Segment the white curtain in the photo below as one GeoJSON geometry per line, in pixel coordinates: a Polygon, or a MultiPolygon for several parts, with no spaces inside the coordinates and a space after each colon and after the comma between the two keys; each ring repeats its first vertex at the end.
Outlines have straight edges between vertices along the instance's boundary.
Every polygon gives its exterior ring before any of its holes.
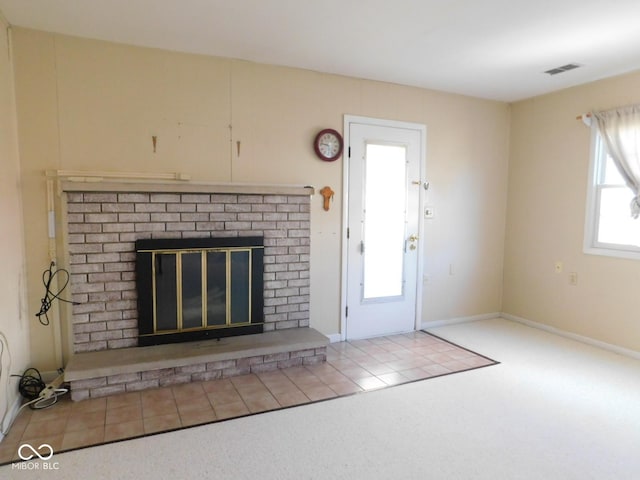
{"type": "Polygon", "coordinates": [[[634,197],[630,204],[632,217],[637,219],[640,215],[640,105],[635,105],[602,112],[592,112],[592,116],[596,119],[599,132],[605,143],[606,148],[629,188],[633,191],[634,197]]]}

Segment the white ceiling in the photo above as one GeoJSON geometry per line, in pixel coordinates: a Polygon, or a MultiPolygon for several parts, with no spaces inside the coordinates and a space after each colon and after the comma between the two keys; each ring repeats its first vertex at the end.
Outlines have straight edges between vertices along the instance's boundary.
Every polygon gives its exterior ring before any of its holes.
{"type": "Polygon", "coordinates": [[[240,59],[397,83],[504,101],[514,101],[634,70],[640,69],[640,0],[0,0],[0,9],[11,25],[136,45],[240,59]],[[581,64],[581,68],[553,76],[542,72],[569,63],[581,64]]]}

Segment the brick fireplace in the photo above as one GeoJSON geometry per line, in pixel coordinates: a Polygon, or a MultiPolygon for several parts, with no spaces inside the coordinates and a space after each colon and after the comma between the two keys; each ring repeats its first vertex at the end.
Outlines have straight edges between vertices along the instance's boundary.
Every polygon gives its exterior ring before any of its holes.
{"type": "Polygon", "coordinates": [[[69,259],[71,276],[70,285],[74,301],[81,303],[73,308],[73,352],[83,352],[138,346],[137,299],[135,279],[135,240],[149,238],[195,238],[245,236],[264,236],[264,331],[309,326],[309,274],[310,220],[309,195],[152,193],[86,192],[67,192],[67,215],[69,259]]]}
{"type": "MultiPolygon", "coordinates": [[[[136,283],[135,242],[142,239],[172,239],[261,236],[264,240],[264,333],[309,327],[310,194],[314,191],[309,187],[254,187],[226,185],[160,184],[137,183],[131,186],[125,182],[96,184],[68,181],[61,182],[63,215],[65,226],[71,291],[74,304],[68,322],[70,345],[74,361],[91,353],[100,354],[138,346],[138,318],[136,283]]],[[[156,371],[131,371],[133,367],[95,378],[77,378],[75,387],[77,399],[151,387],[169,383],[176,383],[250,372],[252,364],[263,364],[265,358],[274,361],[273,365],[256,369],[273,369],[301,363],[308,356],[308,364],[324,360],[324,349],[306,348],[302,351],[255,356],[251,360],[236,358],[231,361],[206,362],[193,366],[179,362],[168,370],[166,364],[156,371]],[[208,368],[221,367],[206,376],[208,368]],[[287,362],[292,358],[299,358],[299,362],[287,362]],[[143,381],[155,377],[155,382],[143,381]]]]}

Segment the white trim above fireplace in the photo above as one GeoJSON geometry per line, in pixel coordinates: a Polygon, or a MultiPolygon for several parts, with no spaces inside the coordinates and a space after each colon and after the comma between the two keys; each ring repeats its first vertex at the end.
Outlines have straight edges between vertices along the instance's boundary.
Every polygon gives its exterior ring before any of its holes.
{"type": "Polygon", "coordinates": [[[235,183],[230,183],[191,181],[191,176],[183,173],[169,173],[149,174],[133,172],[111,172],[57,171],[47,170],[46,174],[47,180],[58,180],[58,193],[67,192],[89,191],[96,192],[142,192],[201,193],[279,195],[311,195],[315,194],[315,188],[309,185],[235,183]]]}
{"type": "MultiPolygon", "coordinates": [[[[182,172],[157,173],[100,171],[64,170],[46,170],[45,175],[49,180],[57,179],[63,182],[70,182],[71,185],[81,183],[89,183],[94,187],[92,191],[113,191],[113,185],[124,184],[128,187],[121,186],[126,192],[136,183],[143,185],[144,191],[156,191],[152,185],[172,185],[171,190],[177,192],[191,193],[193,187],[200,192],[252,194],[308,194],[312,196],[315,192],[315,187],[308,185],[304,186],[285,184],[258,184],[227,182],[193,182],[190,174],[182,172]],[[176,188],[180,183],[183,187],[176,188]]],[[[78,191],[78,186],[68,186],[69,190],[61,187],[60,191],[78,191]]]]}
{"type": "Polygon", "coordinates": [[[256,184],[190,182],[160,182],[120,181],[116,182],[110,181],[92,181],[85,178],[79,179],[66,178],[60,182],[60,191],[67,192],[89,191],[96,192],[148,192],[161,193],[165,192],[176,193],[201,193],[279,195],[313,195],[315,191],[314,186],[308,186],[256,184]]]}

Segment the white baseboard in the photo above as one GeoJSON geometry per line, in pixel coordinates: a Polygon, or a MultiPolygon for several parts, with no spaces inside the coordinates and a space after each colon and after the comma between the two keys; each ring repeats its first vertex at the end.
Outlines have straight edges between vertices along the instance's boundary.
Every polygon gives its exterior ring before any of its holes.
{"type": "Polygon", "coordinates": [[[501,317],[501,313],[497,312],[492,313],[482,314],[471,316],[454,318],[441,320],[431,321],[423,321],[421,325],[421,329],[425,329],[437,327],[471,322],[483,320],[487,320],[496,318],[501,317]]]}
{"type": "Polygon", "coordinates": [[[5,436],[2,432],[8,432],[10,427],[13,423],[18,414],[20,408],[22,403],[22,398],[19,394],[15,399],[13,403],[8,409],[2,420],[3,420],[0,426],[0,443],[2,442],[5,436]]]}
{"type": "Polygon", "coordinates": [[[344,339],[341,334],[337,333],[336,334],[324,335],[327,336],[329,339],[330,343],[336,343],[344,340],[344,339]]]}
{"type": "MultiPolygon", "coordinates": [[[[428,322],[423,321],[421,324],[420,329],[432,328],[447,325],[470,322],[489,319],[498,318],[502,315],[498,311],[493,313],[482,314],[466,317],[461,317],[443,320],[432,321],[428,322]]],[[[341,342],[345,340],[345,335],[338,333],[333,334],[325,334],[329,339],[331,343],[341,342]]]]}
{"type": "MultiPolygon", "coordinates": [[[[0,427],[0,443],[2,442],[5,436],[2,432],[8,432],[10,427],[15,420],[18,414],[24,400],[21,395],[17,395],[12,405],[9,406],[6,413],[2,413],[0,419],[1,424],[0,427]]],[[[43,381],[47,384],[56,379],[61,374],[57,371],[47,371],[45,372],[40,372],[43,381]]]]}
{"type": "Polygon", "coordinates": [[[640,360],[640,352],[604,342],[563,330],[544,324],[506,313],[501,313],[499,316],[505,319],[554,334],[580,342],[592,346],[596,347],[618,354],[640,360]]]}

